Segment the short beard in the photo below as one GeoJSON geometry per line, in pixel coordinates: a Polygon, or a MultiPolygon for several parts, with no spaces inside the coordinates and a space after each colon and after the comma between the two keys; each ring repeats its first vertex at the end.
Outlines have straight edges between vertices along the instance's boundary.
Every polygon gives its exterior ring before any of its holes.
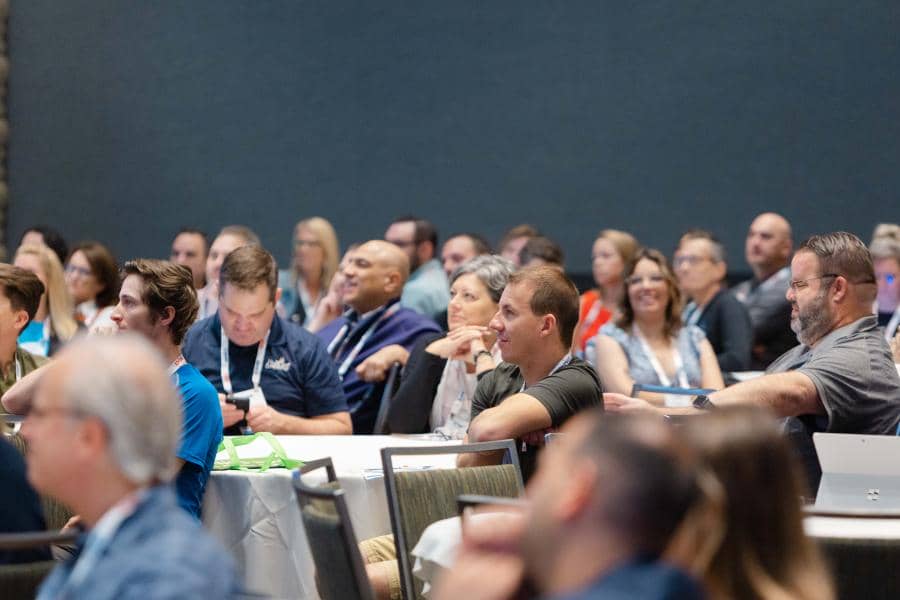
{"type": "Polygon", "coordinates": [[[832,315],[825,301],[828,289],[823,287],[817,294],[803,315],[798,312],[797,318],[791,320],[791,328],[796,334],[799,342],[807,346],[811,346],[830,332],[832,324],[832,315]]]}

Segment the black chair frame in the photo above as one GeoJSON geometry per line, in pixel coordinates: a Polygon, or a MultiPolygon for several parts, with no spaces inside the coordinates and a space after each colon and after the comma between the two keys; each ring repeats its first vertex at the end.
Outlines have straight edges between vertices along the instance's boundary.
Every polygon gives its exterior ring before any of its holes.
{"type": "Polygon", "coordinates": [[[394,533],[402,595],[407,600],[413,600],[415,596],[415,584],[412,573],[412,565],[405,549],[407,545],[406,534],[402,525],[402,509],[397,497],[396,480],[394,474],[394,456],[419,456],[495,452],[501,450],[505,452],[510,464],[514,465],[518,478],[518,485],[520,494],[524,489],[520,466],[514,440],[507,439],[495,441],[456,445],[396,447],[386,447],[381,450],[384,478],[392,529],[394,533]]]}
{"type": "Polygon", "coordinates": [[[325,458],[307,462],[301,467],[295,471],[292,478],[296,496],[301,510],[310,504],[312,499],[327,501],[333,504],[336,514],[341,525],[340,530],[354,576],[361,600],[375,600],[358,547],[343,490],[309,486],[303,482],[303,474],[325,467],[329,483],[337,480],[331,459],[325,458]]]}

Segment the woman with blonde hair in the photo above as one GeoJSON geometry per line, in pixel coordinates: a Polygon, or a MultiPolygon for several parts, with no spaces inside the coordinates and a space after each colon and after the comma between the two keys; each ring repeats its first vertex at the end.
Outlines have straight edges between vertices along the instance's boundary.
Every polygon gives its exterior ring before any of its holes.
{"type": "Polygon", "coordinates": [[[688,568],[704,581],[710,598],[728,600],[830,600],[834,598],[833,588],[818,548],[804,532],[802,498],[806,493],[801,469],[774,416],[756,407],[741,406],[720,408],[687,420],[681,430],[717,483],[721,496],[711,493],[705,517],[701,517],[702,511],[692,511],[671,544],[666,557],[688,568]]]}
{"type": "Polygon", "coordinates": [[[303,326],[308,326],[314,319],[319,302],[326,294],[332,279],[337,271],[340,258],[337,236],[333,227],[325,218],[313,217],[298,222],[294,228],[292,261],[290,269],[279,270],[279,286],[282,291],[279,307],[283,316],[303,326]]]}
{"type": "Polygon", "coordinates": [[[582,294],[580,302],[580,318],[575,338],[577,346],[576,351],[583,352],[589,340],[596,336],[601,326],[619,315],[622,302],[625,294],[624,271],[633,260],[640,247],[637,240],[629,233],[613,229],[604,229],[598,235],[593,244],[591,256],[592,264],[592,272],[596,287],[582,294]]]}
{"type": "Polygon", "coordinates": [[[34,273],[44,285],[45,290],[34,318],[19,335],[19,345],[33,354],[44,356],[50,356],[64,343],[70,340],[78,330],[78,325],[73,316],[73,304],[66,287],[62,266],[55,252],[45,245],[25,244],[18,249],[14,258],[14,265],[34,273]]]}

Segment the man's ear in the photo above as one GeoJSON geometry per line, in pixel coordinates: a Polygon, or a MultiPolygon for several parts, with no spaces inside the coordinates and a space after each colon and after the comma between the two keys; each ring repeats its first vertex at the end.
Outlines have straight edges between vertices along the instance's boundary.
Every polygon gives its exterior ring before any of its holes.
{"type": "Polygon", "coordinates": [[[93,456],[98,456],[105,453],[109,444],[109,437],[107,429],[99,418],[92,417],[79,420],[78,425],[79,429],[77,438],[81,451],[85,452],[93,456]]]}
{"type": "Polygon", "coordinates": [[[842,275],[834,278],[831,289],[835,301],[840,303],[845,300],[849,292],[849,282],[842,275]]]}
{"type": "Polygon", "coordinates": [[[392,296],[398,293],[403,288],[402,277],[399,271],[395,270],[390,270],[385,273],[384,291],[392,296]]]}
{"type": "Polygon", "coordinates": [[[25,328],[29,321],[28,314],[24,309],[20,309],[15,312],[14,328],[20,333],[25,328]]]}
{"type": "Polygon", "coordinates": [[[559,490],[559,496],[554,511],[556,519],[562,522],[570,522],[578,519],[591,504],[595,489],[598,475],[597,467],[589,461],[582,460],[573,466],[566,486],[559,490]]]}
{"type": "Polygon", "coordinates": [[[166,327],[170,326],[176,316],[176,312],[174,306],[166,306],[163,310],[161,316],[160,314],[159,322],[166,327]]]}
{"type": "Polygon", "coordinates": [[[723,281],[727,274],[727,264],[724,260],[714,264],[715,266],[718,280],[723,281]]]}
{"type": "Polygon", "coordinates": [[[545,314],[541,319],[540,335],[547,336],[554,335],[558,327],[556,316],[552,314],[545,314]]]}

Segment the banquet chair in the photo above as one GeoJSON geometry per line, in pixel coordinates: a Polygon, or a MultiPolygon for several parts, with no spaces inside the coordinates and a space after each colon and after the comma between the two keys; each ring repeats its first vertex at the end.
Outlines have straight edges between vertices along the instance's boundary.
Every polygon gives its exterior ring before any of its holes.
{"type": "Polygon", "coordinates": [[[293,474],[293,483],[316,571],[316,581],[319,594],[322,600],[374,600],[349,516],[345,496],[337,481],[331,458],[307,462],[293,474]],[[327,472],[327,482],[321,486],[310,486],[303,480],[309,473],[324,468],[327,472]]]}
{"type": "MultiPolygon", "coordinates": [[[[57,563],[52,560],[42,560],[40,561],[0,565],[0,589],[5,600],[31,600],[36,596],[37,588],[57,563]]],[[[57,531],[39,531],[35,532],[0,534],[0,551],[23,550],[36,549],[51,546],[55,544],[73,544],[79,533],[74,531],[61,532],[57,531]]]]}
{"type": "Polygon", "coordinates": [[[399,386],[399,376],[402,366],[399,362],[394,362],[391,366],[387,375],[381,398],[378,412],[373,430],[373,434],[379,435],[389,433],[387,426],[387,420],[393,396],[399,386]]]}
{"type": "Polygon", "coordinates": [[[513,439],[471,444],[422,447],[389,447],[381,450],[387,497],[400,575],[401,590],[404,600],[422,599],[422,584],[413,579],[411,551],[429,524],[458,514],[457,497],[463,494],[473,494],[514,498],[520,496],[523,490],[522,476],[513,439]],[[396,461],[404,457],[469,453],[481,453],[503,451],[505,455],[504,464],[485,466],[445,469],[395,470],[396,461]]]}

